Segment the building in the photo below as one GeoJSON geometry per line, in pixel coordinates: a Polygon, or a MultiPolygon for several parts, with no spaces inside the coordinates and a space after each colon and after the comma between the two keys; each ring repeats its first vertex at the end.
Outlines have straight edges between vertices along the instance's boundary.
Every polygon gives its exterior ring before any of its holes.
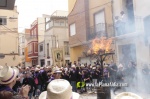
{"type": "Polygon", "coordinates": [[[38,22],[38,64],[41,66],[45,65],[45,60],[44,47],[44,43],[45,39],[44,41],[45,29],[45,19],[46,15],[42,15],[44,16],[37,18],[38,22]]]}
{"type": "Polygon", "coordinates": [[[15,1],[17,0],[0,0],[0,9],[2,9],[13,10],[14,9],[15,1]]]}
{"type": "MultiPolygon", "coordinates": [[[[0,52],[6,55],[5,56],[3,59],[0,59],[0,65],[1,65],[5,66],[3,65],[15,66],[19,64],[20,63],[19,50],[19,43],[18,26],[18,15],[19,13],[17,11],[17,7],[12,6],[14,7],[10,9],[12,10],[4,10],[3,11],[0,6],[0,9],[0,52]]],[[[14,1],[15,0],[12,0],[12,4],[14,1]]],[[[0,5],[1,6],[2,6],[1,4],[4,4],[2,3],[1,2],[0,5]]],[[[0,2],[2,1],[4,0],[1,0],[0,2]]],[[[7,7],[5,8],[7,9],[7,7]]],[[[9,4],[8,5],[9,7],[9,4]]]]}
{"type": "Polygon", "coordinates": [[[103,0],[105,1],[99,0],[76,0],[73,2],[72,2],[68,0],[69,4],[69,12],[70,12],[68,16],[69,34],[70,53],[71,57],[71,62],[77,61],[81,61],[83,63],[89,63],[90,61],[89,57],[86,57],[83,52],[86,52],[85,45],[88,45],[95,37],[99,37],[99,38],[103,36],[108,37],[108,38],[112,36],[111,31],[109,27],[111,25],[113,25],[112,12],[112,4],[111,0],[103,0]]]}
{"type": "Polygon", "coordinates": [[[120,12],[123,11],[124,11],[125,15],[124,14],[125,24],[124,29],[121,28],[123,27],[120,27],[123,32],[121,32],[117,30],[115,30],[116,35],[115,38],[116,42],[116,46],[117,60],[118,64],[121,63],[127,66],[130,61],[134,61],[137,65],[138,67],[142,67],[142,64],[149,64],[150,62],[150,48],[149,33],[149,25],[150,21],[149,19],[150,13],[148,10],[150,7],[150,1],[130,0],[114,0],[113,5],[114,18],[117,16],[121,17],[120,12]],[[145,28],[145,32],[144,30],[145,28]]]}
{"type": "Polygon", "coordinates": [[[24,31],[23,33],[19,35],[19,54],[21,59],[21,63],[25,63],[25,36],[24,31]]]}
{"type": "Polygon", "coordinates": [[[39,64],[38,63],[38,21],[36,20],[31,24],[30,33],[27,39],[27,43],[28,41],[27,46],[28,52],[28,56],[31,60],[32,62],[32,66],[39,64]]]}
{"type": "Polygon", "coordinates": [[[30,29],[25,29],[23,33],[24,34],[20,36],[24,37],[24,43],[22,44],[23,46],[19,49],[22,49],[22,52],[24,49],[24,55],[22,55],[23,57],[22,58],[26,61],[22,61],[22,63],[26,66],[32,66],[32,61],[28,56],[28,45],[27,47],[28,43],[28,39],[30,36],[30,29]]]}
{"type": "Polygon", "coordinates": [[[66,63],[70,61],[69,46],[69,42],[68,25],[68,20],[67,18],[68,12],[64,11],[56,11],[48,18],[46,18],[46,22],[45,26],[46,24],[45,39],[45,53],[46,61],[45,59],[46,64],[44,65],[57,65],[55,64],[59,65],[61,64],[61,65],[66,63]],[[54,62],[52,50],[58,48],[62,48],[64,52],[63,62],[58,64],[54,62]]]}

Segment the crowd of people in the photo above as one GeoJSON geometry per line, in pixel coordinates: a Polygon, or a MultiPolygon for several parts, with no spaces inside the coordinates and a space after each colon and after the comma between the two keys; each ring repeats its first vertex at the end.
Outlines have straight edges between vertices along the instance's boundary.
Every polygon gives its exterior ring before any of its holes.
{"type": "MultiPolygon", "coordinates": [[[[0,76],[2,79],[0,78],[0,92],[7,91],[13,92],[18,93],[19,93],[24,97],[28,96],[29,98],[30,99],[33,97],[40,97],[38,96],[42,93],[40,92],[46,91],[48,87],[47,87],[50,82],[56,79],[64,79],[70,83],[72,87],[72,91],[75,92],[77,92],[81,94],[85,92],[90,89],[90,91],[96,93],[96,86],[88,87],[87,88],[86,83],[91,83],[95,84],[102,81],[103,79],[103,82],[123,82],[125,78],[128,78],[128,80],[131,80],[127,82],[132,82],[132,80],[135,75],[133,71],[135,70],[135,66],[131,61],[129,65],[126,68],[125,70],[124,67],[121,63],[118,67],[115,63],[111,62],[110,64],[103,64],[103,67],[99,64],[95,62],[94,65],[88,64],[90,65],[84,64],[82,64],[74,62],[74,63],[69,66],[60,67],[56,65],[57,66],[45,66],[41,67],[40,65],[30,67],[21,67],[17,66],[18,70],[19,70],[17,75],[14,75],[17,77],[15,83],[13,80],[14,74],[14,70],[11,71],[13,72],[8,74],[13,74],[13,78],[12,75],[7,75],[8,77],[4,76],[6,75],[6,70],[2,70],[4,71],[0,72],[0,76]],[[24,95],[25,89],[29,90],[28,94],[24,95]],[[9,82],[8,82],[11,78],[13,82],[11,85],[8,85],[11,83],[9,82]],[[84,85],[82,85],[83,83],[81,82],[84,82],[84,85]],[[6,87],[6,86],[10,86],[7,88],[6,87]],[[3,79],[4,83],[2,81],[3,79]]],[[[8,70],[12,69],[14,69],[8,66],[7,68],[8,70]]],[[[2,94],[4,94],[5,93],[0,93],[0,98],[2,94]]],[[[2,99],[6,99],[8,98],[4,98],[2,99]]]]}

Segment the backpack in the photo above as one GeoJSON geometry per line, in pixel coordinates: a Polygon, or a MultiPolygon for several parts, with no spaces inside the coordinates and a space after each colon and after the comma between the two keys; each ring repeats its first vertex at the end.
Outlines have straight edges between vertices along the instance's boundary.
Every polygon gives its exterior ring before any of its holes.
{"type": "Polygon", "coordinates": [[[38,78],[37,77],[34,79],[36,85],[37,83],[38,85],[38,78]]]}

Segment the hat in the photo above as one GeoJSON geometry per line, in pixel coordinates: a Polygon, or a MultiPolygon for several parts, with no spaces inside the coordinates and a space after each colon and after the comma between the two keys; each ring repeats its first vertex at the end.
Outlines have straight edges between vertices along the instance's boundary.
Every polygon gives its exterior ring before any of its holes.
{"type": "Polygon", "coordinates": [[[94,69],[96,69],[96,67],[91,68],[94,69]]]}
{"type": "Polygon", "coordinates": [[[4,66],[0,66],[0,71],[3,67],[4,66]]]}
{"type": "Polygon", "coordinates": [[[42,67],[40,65],[36,65],[37,69],[38,68],[42,67]]]}
{"type": "Polygon", "coordinates": [[[108,66],[109,65],[104,65],[104,68],[107,68],[108,66]]]}
{"type": "Polygon", "coordinates": [[[85,67],[84,64],[81,64],[81,67],[85,67]]]}
{"type": "Polygon", "coordinates": [[[118,67],[118,68],[122,68],[123,66],[121,63],[118,67]]]}
{"type": "Polygon", "coordinates": [[[123,92],[119,94],[114,98],[117,99],[142,99],[142,97],[141,97],[136,94],[129,92],[123,92]]]}
{"type": "Polygon", "coordinates": [[[48,84],[47,91],[42,92],[39,97],[39,99],[47,99],[45,98],[50,99],[79,99],[79,95],[80,96],[78,93],[72,92],[72,87],[68,81],[63,79],[57,79],[53,80],[48,84]]]}
{"type": "Polygon", "coordinates": [[[73,65],[72,64],[72,68],[75,68],[77,66],[73,65]]]}
{"type": "Polygon", "coordinates": [[[12,68],[8,66],[3,66],[2,70],[1,68],[0,71],[0,84],[8,84],[12,82],[17,76],[19,72],[19,70],[15,67],[12,68]]]}
{"type": "Polygon", "coordinates": [[[55,67],[54,69],[53,67],[52,73],[62,73],[62,72],[59,68],[55,67]]]}
{"type": "Polygon", "coordinates": [[[35,71],[39,71],[40,69],[39,68],[35,68],[35,71]]]}

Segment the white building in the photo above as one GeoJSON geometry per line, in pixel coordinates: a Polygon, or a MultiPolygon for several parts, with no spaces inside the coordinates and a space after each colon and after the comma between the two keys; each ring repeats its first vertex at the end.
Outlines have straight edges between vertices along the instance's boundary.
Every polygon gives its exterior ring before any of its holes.
{"type": "MultiPolygon", "coordinates": [[[[120,16],[120,12],[123,11],[125,12],[125,19],[126,17],[125,23],[126,23],[125,27],[125,31],[123,34],[119,35],[117,34],[115,38],[116,38],[116,53],[119,53],[117,54],[118,64],[121,63],[122,63],[125,65],[127,65],[130,60],[132,60],[136,62],[138,67],[139,67],[144,63],[149,64],[150,62],[150,39],[146,36],[148,36],[144,31],[144,18],[150,15],[149,8],[150,10],[150,1],[148,0],[114,0],[113,5],[114,18],[116,16],[120,16]],[[147,42],[146,40],[147,38],[147,42]]],[[[150,23],[150,20],[147,20],[148,23],[150,23]]],[[[115,32],[117,32],[116,30],[115,32]]]]}
{"type": "Polygon", "coordinates": [[[69,41],[68,26],[67,18],[68,12],[64,11],[56,11],[48,18],[46,18],[46,24],[45,39],[45,53],[46,61],[45,59],[46,64],[44,65],[55,65],[52,54],[52,49],[55,48],[63,48],[64,50],[64,61],[63,65],[64,64],[70,61],[69,45],[69,41]]]}

